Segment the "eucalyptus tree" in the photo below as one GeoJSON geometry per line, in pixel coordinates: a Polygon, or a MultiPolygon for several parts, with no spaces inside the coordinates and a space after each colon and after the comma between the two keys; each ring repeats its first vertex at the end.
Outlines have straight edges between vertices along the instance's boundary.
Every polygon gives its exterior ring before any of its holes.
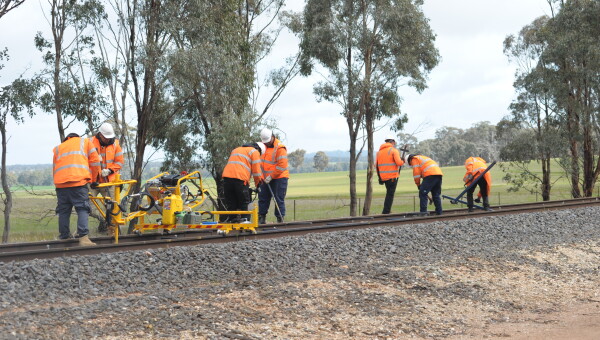
{"type": "MultiPolygon", "coordinates": [[[[129,153],[134,159],[132,173],[132,178],[138,180],[136,189],[139,189],[143,170],[148,160],[146,152],[149,145],[157,150],[161,148],[174,119],[181,112],[173,103],[169,89],[168,72],[169,74],[168,58],[173,49],[173,42],[169,32],[169,26],[173,20],[178,19],[172,15],[180,5],[179,1],[139,0],[113,0],[113,7],[116,11],[120,27],[118,31],[126,34],[126,43],[120,44],[116,48],[118,54],[124,57],[122,66],[126,68],[127,75],[122,83],[126,88],[130,99],[124,100],[123,105],[132,104],[132,130],[136,134],[129,153]]],[[[125,126],[126,122],[122,120],[121,129],[125,126]]]]}
{"type": "MultiPolygon", "coordinates": [[[[9,115],[13,117],[18,122],[22,120],[21,113],[22,109],[31,109],[31,101],[34,96],[28,96],[29,92],[25,91],[21,92],[20,90],[24,90],[29,88],[26,81],[22,79],[17,79],[11,85],[0,88],[0,129],[2,153],[1,151],[0,178],[4,194],[2,198],[4,206],[4,226],[2,238],[2,243],[8,242],[10,230],[10,217],[12,206],[12,193],[10,190],[6,169],[7,132],[6,128],[9,115]]],[[[0,19],[9,12],[21,5],[26,0],[0,0],[0,19]]],[[[9,59],[7,49],[0,50],[0,62],[9,59]]],[[[0,64],[0,71],[4,68],[4,64],[0,64]]]]}
{"type": "Polygon", "coordinates": [[[288,156],[289,162],[292,167],[293,168],[297,170],[300,166],[301,167],[304,162],[305,155],[307,151],[302,149],[298,149],[294,151],[289,153],[288,156]]]}
{"type": "Polygon", "coordinates": [[[48,39],[39,31],[35,38],[35,45],[38,50],[43,53],[43,60],[47,67],[36,77],[43,80],[45,90],[40,97],[39,104],[44,111],[55,114],[59,138],[63,140],[65,136],[65,131],[73,121],[80,121],[85,123],[88,132],[92,132],[105,106],[105,102],[101,86],[92,70],[94,57],[94,44],[93,37],[86,33],[86,28],[103,13],[103,5],[97,0],[76,1],[72,0],[48,0],[48,7],[52,38],[48,39]]]}
{"type": "Polygon", "coordinates": [[[313,167],[319,172],[320,172],[324,171],[327,167],[329,163],[329,158],[326,153],[322,151],[319,151],[314,155],[313,160],[314,165],[313,167]]]}
{"type": "Polygon", "coordinates": [[[6,14],[12,10],[23,4],[25,0],[0,0],[0,18],[1,18],[6,14]]]}
{"type": "Polygon", "coordinates": [[[181,1],[177,20],[171,23],[170,33],[176,48],[169,60],[170,70],[169,76],[175,102],[183,111],[174,121],[176,127],[170,133],[165,149],[167,157],[164,168],[203,166],[208,169],[217,183],[217,190],[221,193],[221,174],[231,150],[244,143],[257,138],[257,130],[269,108],[297,72],[297,65],[293,62],[282,69],[272,70],[271,79],[276,88],[264,108],[257,108],[256,97],[261,86],[257,74],[257,65],[269,54],[281,28],[275,25],[284,2],[280,0],[259,1],[220,0],[211,2],[195,1],[181,1]]]}
{"type": "MultiPolygon", "coordinates": [[[[2,184],[3,191],[2,200],[4,207],[3,211],[4,217],[4,228],[2,238],[2,243],[8,242],[11,225],[10,222],[10,216],[12,208],[12,194],[7,177],[6,164],[6,158],[8,143],[8,137],[7,124],[10,118],[19,123],[23,122],[23,111],[27,112],[31,118],[34,114],[34,106],[39,88],[39,83],[35,80],[31,80],[18,78],[9,85],[0,88],[0,126],[1,148],[0,180],[2,184]]],[[[0,61],[6,56],[0,52],[0,61]]]]}
{"type": "Polygon", "coordinates": [[[539,60],[544,63],[546,68],[553,71],[548,78],[551,94],[563,113],[562,118],[565,135],[569,142],[570,164],[568,171],[570,175],[573,197],[591,196],[600,172],[600,122],[599,118],[600,96],[600,28],[597,21],[600,16],[600,2],[590,0],[572,1],[561,1],[560,10],[546,24],[545,39],[547,46],[539,60]]]}
{"type": "MultiPolygon", "coordinates": [[[[304,75],[310,74],[315,67],[315,60],[327,71],[326,79],[316,84],[314,90],[318,99],[338,103],[342,108],[342,114],[346,119],[350,141],[350,214],[354,216],[357,212],[356,175],[356,164],[364,145],[358,146],[360,132],[365,131],[369,164],[374,164],[374,146],[373,135],[375,122],[382,117],[396,117],[394,125],[397,131],[401,130],[407,119],[400,111],[401,98],[398,93],[399,87],[405,83],[421,92],[426,88],[426,75],[437,65],[439,56],[434,44],[435,37],[421,9],[423,1],[399,0],[334,0],[330,1],[308,0],[303,15],[303,26],[299,32],[301,37],[301,70],[304,75]]],[[[367,183],[363,214],[369,214],[372,195],[373,167],[368,166],[367,183]]]]}
{"type": "Polygon", "coordinates": [[[529,179],[536,191],[538,187],[544,201],[549,200],[551,191],[551,165],[554,158],[563,154],[565,144],[561,141],[558,120],[559,109],[550,91],[552,81],[549,76],[551,72],[544,61],[543,54],[548,45],[544,38],[549,18],[544,16],[535,20],[530,24],[522,28],[518,35],[509,35],[504,42],[504,52],[517,67],[514,86],[517,93],[517,97],[510,106],[511,116],[507,117],[524,130],[518,138],[505,145],[502,151],[505,158],[511,158],[510,169],[520,169],[520,175],[515,176],[508,172],[505,179],[517,187],[525,185],[524,179],[529,179]],[[542,173],[539,177],[534,170],[530,169],[532,159],[541,162],[542,173]],[[532,134],[532,140],[527,143],[528,150],[524,152],[521,145],[515,141],[521,141],[532,134]]]}

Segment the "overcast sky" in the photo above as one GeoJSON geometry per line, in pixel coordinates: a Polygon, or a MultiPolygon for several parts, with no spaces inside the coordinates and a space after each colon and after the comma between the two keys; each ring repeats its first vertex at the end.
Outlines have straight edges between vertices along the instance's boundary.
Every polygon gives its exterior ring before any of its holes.
{"type": "MultiPolygon", "coordinates": [[[[403,99],[401,110],[408,114],[409,122],[405,132],[412,133],[418,130],[417,138],[421,140],[433,137],[436,129],[445,126],[467,128],[480,121],[490,121],[493,125],[508,113],[507,108],[514,96],[512,85],[515,70],[502,52],[502,43],[507,34],[514,34],[538,17],[550,12],[546,0],[425,0],[424,11],[437,38],[435,44],[441,54],[441,63],[430,73],[427,90],[420,94],[407,87],[400,88],[400,95],[403,99]]],[[[269,118],[277,122],[284,142],[290,151],[301,148],[309,152],[337,150],[348,150],[349,142],[346,123],[341,115],[339,106],[327,102],[317,103],[312,89],[315,82],[319,80],[318,75],[307,78],[299,77],[293,80],[269,113],[269,118]]],[[[7,47],[10,59],[0,73],[0,86],[5,85],[24,72],[30,76],[41,67],[41,55],[34,47],[33,40],[37,31],[47,31],[48,23],[40,9],[40,0],[28,0],[23,5],[9,13],[0,20],[0,49],[7,47]]],[[[8,147],[7,164],[35,164],[52,163],[51,150],[59,141],[54,117],[43,113],[33,119],[28,119],[20,126],[10,122],[8,129],[10,138],[8,147]]],[[[266,62],[261,72],[292,54],[298,42],[294,36],[284,33],[270,58],[266,62]]],[[[289,10],[302,10],[304,0],[288,0],[289,10]]],[[[391,132],[385,127],[375,135],[377,146],[391,132]]]]}

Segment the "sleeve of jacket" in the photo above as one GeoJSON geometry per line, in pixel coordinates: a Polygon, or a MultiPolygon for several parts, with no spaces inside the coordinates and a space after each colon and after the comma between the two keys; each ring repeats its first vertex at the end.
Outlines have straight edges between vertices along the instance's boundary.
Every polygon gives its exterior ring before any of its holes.
{"type": "Polygon", "coordinates": [[[279,178],[280,175],[288,168],[288,164],[287,151],[286,147],[280,147],[277,149],[276,158],[276,166],[272,176],[274,178],[279,178]]]}
{"type": "Polygon", "coordinates": [[[253,177],[254,181],[256,187],[258,187],[259,183],[264,179],[261,168],[262,160],[261,160],[259,152],[254,152],[250,155],[251,157],[251,176],[253,177]]]}
{"type": "Polygon", "coordinates": [[[98,178],[101,168],[101,159],[97,149],[96,149],[91,141],[88,138],[86,142],[87,146],[86,150],[88,154],[88,163],[91,173],[93,183],[98,178]]]}
{"type": "Polygon", "coordinates": [[[113,162],[108,168],[112,170],[115,173],[119,172],[120,170],[124,165],[124,160],[123,151],[117,139],[114,143],[115,149],[115,156],[113,162]]]}
{"type": "Polygon", "coordinates": [[[413,166],[413,178],[416,185],[420,185],[421,183],[421,167],[415,166],[413,166]]]}
{"type": "Polygon", "coordinates": [[[474,163],[472,156],[465,161],[465,164],[466,172],[463,178],[463,180],[465,183],[465,185],[469,185],[471,181],[469,178],[470,173],[472,175],[473,175],[473,171],[474,163]]]}
{"type": "Polygon", "coordinates": [[[400,167],[404,165],[404,159],[403,161],[398,150],[394,148],[393,153],[393,158],[395,163],[400,167]]]}

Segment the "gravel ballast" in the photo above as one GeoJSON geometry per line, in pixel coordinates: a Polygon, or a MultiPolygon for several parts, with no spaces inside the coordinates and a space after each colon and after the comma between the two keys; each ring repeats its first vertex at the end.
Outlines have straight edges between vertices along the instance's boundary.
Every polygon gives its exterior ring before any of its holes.
{"type": "Polygon", "coordinates": [[[76,339],[99,338],[115,339],[146,338],[198,339],[323,338],[439,338],[469,336],[472,330],[514,321],[515,315],[522,315],[523,320],[541,314],[558,311],[566,305],[599,300],[600,240],[600,209],[595,207],[411,225],[307,235],[299,237],[193,247],[176,247],[162,250],[140,251],[0,264],[0,339],[76,339]]]}

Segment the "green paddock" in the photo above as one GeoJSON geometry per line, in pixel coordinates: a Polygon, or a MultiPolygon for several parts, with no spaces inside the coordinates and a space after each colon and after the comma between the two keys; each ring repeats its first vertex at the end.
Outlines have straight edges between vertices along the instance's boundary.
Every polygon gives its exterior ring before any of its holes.
{"type": "MultiPolygon", "coordinates": [[[[291,174],[286,201],[287,212],[285,220],[305,220],[349,216],[349,179],[348,172],[323,172],[321,173],[311,173],[291,174]]],[[[35,187],[33,188],[15,188],[13,209],[11,215],[11,229],[9,242],[19,242],[56,239],[58,233],[57,218],[54,212],[56,204],[54,187],[35,187]]],[[[508,192],[509,186],[502,181],[503,172],[497,164],[491,171],[493,184],[490,203],[493,205],[540,201],[541,195],[532,194],[523,189],[515,192],[508,192]]],[[[411,212],[418,209],[418,193],[412,177],[412,169],[403,167],[398,183],[392,212],[411,212]]],[[[444,175],[443,182],[443,195],[454,197],[464,189],[462,179],[465,171],[463,166],[442,167],[444,175]]],[[[570,198],[570,185],[564,176],[556,175],[551,195],[552,200],[570,198]]],[[[378,185],[376,175],[373,184],[373,198],[370,213],[375,214],[381,213],[386,187],[378,185]]],[[[366,183],[366,171],[357,171],[357,190],[360,206],[359,213],[362,213],[366,183]]],[[[216,197],[216,188],[212,179],[206,179],[203,184],[216,197]]],[[[90,218],[90,231],[92,237],[97,235],[97,222],[90,218]]],[[[272,204],[266,222],[272,222],[276,219],[273,214],[274,205],[272,204]]],[[[460,206],[450,204],[448,200],[443,200],[444,209],[452,209],[460,206]]],[[[73,213],[71,228],[74,233],[76,227],[76,217],[73,213]]],[[[200,209],[213,210],[212,204],[207,204],[200,209]]],[[[542,173],[538,167],[537,172],[542,173]]]]}

